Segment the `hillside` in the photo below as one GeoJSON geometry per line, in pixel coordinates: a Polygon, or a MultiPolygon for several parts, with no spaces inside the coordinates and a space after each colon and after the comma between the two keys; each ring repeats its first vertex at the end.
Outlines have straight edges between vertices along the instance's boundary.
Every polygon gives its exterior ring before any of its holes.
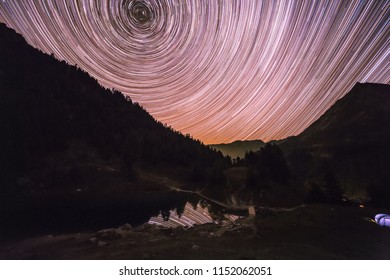
{"type": "MultiPolygon", "coordinates": [[[[85,221],[113,220],[111,213],[115,213],[138,206],[129,206],[129,198],[138,203],[135,195],[152,190],[159,190],[168,184],[185,184],[192,175],[194,170],[203,175],[202,182],[207,181],[217,161],[222,165],[228,163],[222,154],[187,136],[181,134],[155,120],[138,104],[116,91],[102,88],[97,81],[76,66],[71,66],[33,48],[26,43],[23,37],[0,23],[0,169],[0,220],[3,226],[15,227],[15,219],[19,219],[20,224],[24,223],[25,231],[31,226],[35,229],[53,226],[62,219],[61,226],[66,229],[67,224],[85,224],[85,221]]],[[[159,196],[155,196],[150,204],[156,207],[159,196]]],[[[159,200],[164,200],[161,194],[159,200]]]]}
{"type": "Polygon", "coordinates": [[[244,157],[246,152],[259,150],[265,144],[263,141],[259,140],[245,140],[241,141],[235,141],[231,143],[215,144],[209,145],[219,151],[221,151],[225,156],[229,156],[234,159],[238,157],[242,158],[244,157]]]}
{"type": "Polygon", "coordinates": [[[382,84],[358,83],[353,87],[351,91],[338,101],[315,122],[298,136],[288,138],[279,145],[286,155],[293,172],[303,179],[307,188],[316,188],[321,186],[321,178],[326,173],[334,175],[342,190],[348,198],[357,200],[368,201],[382,205],[390,206],[390,149],[388,144],[390,140],[390,90],[390,86],[382,84]]]}
{"type": "Polygon", "coordinates": [[[173,164],[190,165],[197,161],[209,167],[215,159],[222,159],[221,155],[201,143],[172,130],[155,121],[143,108],[118,92],[104,89],[94,79],[78,68],[56,60],[28,46],[22,37],[0,24],[0,46],[1,122],[0,127],[3,133],[1,140],[3,166],[8,166],[9,171],[23,170],[32,161],[35,166],[37,158],[41,158],[45,155],[69,149],[73,142],[80,143],[97,150],[100,156],[107,158],[113,155],[121,157],[125,155],[132,161],[165,162],[173,164]]]}

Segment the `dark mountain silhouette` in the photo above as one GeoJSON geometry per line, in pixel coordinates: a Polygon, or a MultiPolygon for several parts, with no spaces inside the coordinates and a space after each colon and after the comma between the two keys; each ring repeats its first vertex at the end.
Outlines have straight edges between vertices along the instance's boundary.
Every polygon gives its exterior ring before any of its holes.
{"type": "Polygon", "coordinates": [[[385,84],[359,83],[353,87],[351,91],[338,101],[316,121],[304,131],[296,137],[290,137],[278,143],[286,155],[293,173],[300,177],[309,189],[321,189],[325,192],[326,181],[333,180],[339,185],[341,190],[347,198],[359,200],[369,200],[373,203],[390,206],[390,150],[389,146],[390,140],[390,86],[385,84]]]}
{"type": "Polygon", "coordinates": [[[252,151],[256,151],[258,150],[266,144],[263,141],[259,140],[245,140],[241,141],[235,141],[231,143],[215,144],[209,145],[212,147],[219,151],[220,151],[226,156],[230,156],[231,158],[235,158],[239,157],[242,158],[244,157],[246,152],[252,151]]]}
{"type": "MultiPolygon", "coordinates": [[[[0,23],[0,206],[0,222],[14,225],[16,219],[38,229],[39,224],[46,226],[62,219],[73,219],[82,224],[91,220],[115,219],[119,213],[126,213],[129,204],[128,197],[144,188],[150,188],[166,184],[171,174],[175,180],[193,176],[194,170],[206,177],[213,173],[213,167],[230,163],[222,154],[196,140],[154,120],[139,104],[133,102],[119,92],[101,87],[98,82],[76,66],[69,65],[28,45],[22,36],[0,23]],[[149,170],[157,170],[158,175],[149,176],[149,170]],[[139,183],[126,184],[140,179],[139,183]]],[[[204,183],[208,178],[196,178],[204,183]]],[[[61,222],[65,228],[67,223],[61,222]]]]}
{"type": "Polygon", "coordinates": [[[1,23],[0,28],[0,99],[0,128],[2,132],[1,143],[1,166],[7,169],[8,174],[25,170],[31,164],[36,165],[36,161],[45,155],[69,149],[74,142],[80,142],[87,146],[96,148],[100,156],[108,158],[112,155],[123,157],[130,161],[164,162],[189,166],[199,160],[204,166],[210,166],[214,160],[222,158],[220,154],[188,136],[184,136],[157,122],[140,106],[118,92],[104,89],[86,73],[76,67],[68,65],[38,51],[27,45],[22,37],[1,23]]]}

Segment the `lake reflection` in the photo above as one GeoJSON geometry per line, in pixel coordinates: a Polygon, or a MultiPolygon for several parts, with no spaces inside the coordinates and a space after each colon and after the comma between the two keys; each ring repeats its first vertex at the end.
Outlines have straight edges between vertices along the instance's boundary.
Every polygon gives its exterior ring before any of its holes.
{"type": "Polygon", "coordinates": [[[224,223],[233,222],[242,216],[230,214],[218,214],[211,213],[209,209],[210,205],[204,205],[204,203],[199,203],[194,206],[191,203],[187,202],[181,215],[179,215],[177,210],[172,210],[167,213],[162,212],[156,217],[152,217],[147,223],[170,228],[182,226],[186,226],[191,227],[195,225],[210,223],[224,223]]]}

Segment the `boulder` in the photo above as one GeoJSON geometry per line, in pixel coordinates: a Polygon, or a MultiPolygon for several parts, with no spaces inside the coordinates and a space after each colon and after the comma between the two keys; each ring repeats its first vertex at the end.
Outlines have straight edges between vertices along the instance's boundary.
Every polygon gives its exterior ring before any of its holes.
{"type": "Polygon", "coordinates": [[[125,224],[118,229],[125,231],[129,231],[133,229],[133,227],[129,224],[127,223],[125,224]]]}
{"type": "Polygon", "coordinates": [[[99,239],[106,240],[113,240],[122,238],[123,236],[122,232],[118,229],[112,228],[108,229],[105,229],[98,232],[94,235],[99,239]]]}

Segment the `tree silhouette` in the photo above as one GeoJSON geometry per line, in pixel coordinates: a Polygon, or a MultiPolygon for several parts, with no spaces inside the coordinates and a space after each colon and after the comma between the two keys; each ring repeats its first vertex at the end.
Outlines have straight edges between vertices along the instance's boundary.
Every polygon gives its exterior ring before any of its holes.
{"type": "Polygon", "coordinates": [[[255,153],[253,152],[247,152],[245,156],[245,160],[248,166],[250,167],[247,174],[247,186],[262,185],[266,185],[270,182],[276,182],[282,184],[287,184],[290,179],[290,172],[281,149],[276,145],[271,144],[267,144],[263,147],[261,147],[259,151],[255,153]]]}
{"type": "Polygon", "coordinates": [[[341,187],[333,172],[329,169],[325,172],[325,173],[323,177],[324,188],[328,202],[335,203],[340,203],[343,197],[343,191],[342,193],[341,187]]]}

